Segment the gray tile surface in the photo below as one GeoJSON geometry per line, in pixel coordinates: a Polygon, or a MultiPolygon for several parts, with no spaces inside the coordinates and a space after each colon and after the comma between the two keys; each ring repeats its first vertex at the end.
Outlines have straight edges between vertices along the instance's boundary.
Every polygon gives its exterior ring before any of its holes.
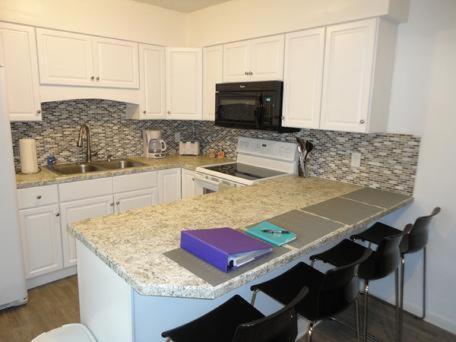
{"type": "Polygon", "coordinates": [[[343,226],[343,224],[335,222],[307,213],[298,210],[294,210],[267,220],[268,221],[276,225],[291,231],[296,234],[296,239],[288,244],[293,247],[300,248],[319,239],[343,226]]]}
{"type": "Polygon", "coordinates": [[[408,198],[408,196],[401,194],[388,191],[384,191],[371,188],[365,188],[352,192],[340,197],[350,199],[365,203],[366,204],[377,206],[388,209],[400,203],[408,198]]]}
{"type": "Polygon", "coordinates": [[[164,255],[174,261],[211,285],[216,286],[225,282],[259,266],[271,260],[284,254],[290,250],[284,247],[274,247],[272,252],[235,270],[226,273],[219,270],[218,269],[188,252],[180,248],[175,249],[164,253],[164,255]]]}
{"type": "Polygon", "coordinates": [[[352,225],[366,219],[383,211],[383,209],[376,207],[364,204],[351,200],[338,197],[314,205],[303,208],[303,211],[315,214],[325,218],[346,224],[352,225]]]}

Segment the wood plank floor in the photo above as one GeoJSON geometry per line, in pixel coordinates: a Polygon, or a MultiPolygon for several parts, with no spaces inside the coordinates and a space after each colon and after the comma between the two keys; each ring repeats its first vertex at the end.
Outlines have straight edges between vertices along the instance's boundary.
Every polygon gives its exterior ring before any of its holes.
{"type": "MultiPolygon", "coordinates": [[[[0,311],[0,342],[27,342],[41,333],[68,323],[79,322],[79,316],[77,285],[77,278],[73,276],[53,283],[30,290],[28,304],[21,307],[0,311]]],[[[369,304],[369,332],[377,337],[382,341],[392,341],[394,330],[394,311],[393,307],[373,297],[369,304]]],[[[449,342],[456,341],[456,336],[430,324],[414,318],[410,315],[404,314],[404,342],[429,341],[449,342]]],[[[318,342],[323,341],[327,342],[356,341],[352,331],[333,322],[323,322],[315,328],[313,341],[318,342]]],[[[348,323],[354,322],[354,312],[351,308],[338,317],[348,323]]]]}

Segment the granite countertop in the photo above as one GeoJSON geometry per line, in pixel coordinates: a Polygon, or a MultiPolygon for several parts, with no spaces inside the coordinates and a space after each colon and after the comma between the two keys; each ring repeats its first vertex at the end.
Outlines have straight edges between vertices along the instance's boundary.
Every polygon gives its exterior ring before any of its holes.
{"type": "Polygon", "coordinates": [[[408,196],[365,188],[349,184],[317,178],[302,178],[295,176],[284,176],[241,188],[231,188],[224,191],[94,219],[85,220],[69,226],[69,231],[129,284],[141,295],[165,296],[213,299],[254,279],[311,251],[331,239],[339,239],[348,235],[392,211],[409,203],[413,199],[408,196]],[[179,247],[180,231],[186,228],[207,228],[228,226],[238,229],[243,229],[262,220],[273,218],[292,210],[318,219],[325,217],[339,228],[312,240],[298,248],[288,244],[286,252],[256,267],[217,285],[212,285],[169,258],[163,254],[179,247]],[[356,215],[347,214],[343,207],[347,207],[349,213],[354,207],[356,215]]]}
{"type": "Polygon", "coordinates": [[[124,169],[93,172],[85,174],[63,175],[57,174],[51,171],[44,166],[41,167],[41,171],[35,174],[17,174],[16,177],[17,188],[24,188],[76,181],[99,178],[143,172],[163,169],[178,168],[183,168],[193,170],[197,167],[212,164],[217,164],[227,162],[234,162],[230,159],[222,159],[212,158],[205,156],[190,156],[170,155],[162,159],[152,159],[140,157],[128,157],[126,158],[144,163],[146,165],[124,169]]]}

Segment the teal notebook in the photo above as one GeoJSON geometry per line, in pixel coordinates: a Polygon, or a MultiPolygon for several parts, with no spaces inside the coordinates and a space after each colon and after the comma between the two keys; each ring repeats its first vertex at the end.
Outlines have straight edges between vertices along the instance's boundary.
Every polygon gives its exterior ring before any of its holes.
{"type": "Polygon", "coordinates": [[[250,235],[265,241],[272,244],[276,246],[280,246],[296,239],[296,234],[273,224],[267,221],[264,221],[246,230],[246,233],[250,235]]]}

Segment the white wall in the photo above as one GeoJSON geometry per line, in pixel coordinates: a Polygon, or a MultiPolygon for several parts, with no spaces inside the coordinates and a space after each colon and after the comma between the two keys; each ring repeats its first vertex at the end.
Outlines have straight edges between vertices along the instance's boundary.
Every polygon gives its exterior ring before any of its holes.
{"type": "Polygon", "coordinates": [[[0,0],[0,20],[45,27],[91,34],[162,45],[185,45],[185,14],[129,0],[0,0]]]}
{"type": "MultiPolygon", "coordinates": [[[[421,135],[422,139],[414,198],[415,202],[408,208],[386,218],[385,222],[401,227],[416,217],[430,212],[434,206],[440,206],[442,211],[432,224],[430,242],[428,252],[428,320],[456,334],[456,297],[453,292],[456,286],[456,159],[456,0],[411,0],[411,5],[408,23],[400,25],[397,46],[397,51],[392,93],[389,126],[390,131],[414,133],[421,135]]],[[[405,301],[408,309],[419,314],[421,305],[421,253],[407,257],[405,301]]],[[[384,298],[393,299],[393,279],[372,283],[373,292],[384,298]]]]}
{"type": "Polygon", "coordinates": [[[302,29],[375,16],[388,16],[395,21],[406,21],[408,0],[279,0],[233,0],[190,13],[187,18],[187,43],[191,46],[204,46],[249,38],[302,29]]]}

